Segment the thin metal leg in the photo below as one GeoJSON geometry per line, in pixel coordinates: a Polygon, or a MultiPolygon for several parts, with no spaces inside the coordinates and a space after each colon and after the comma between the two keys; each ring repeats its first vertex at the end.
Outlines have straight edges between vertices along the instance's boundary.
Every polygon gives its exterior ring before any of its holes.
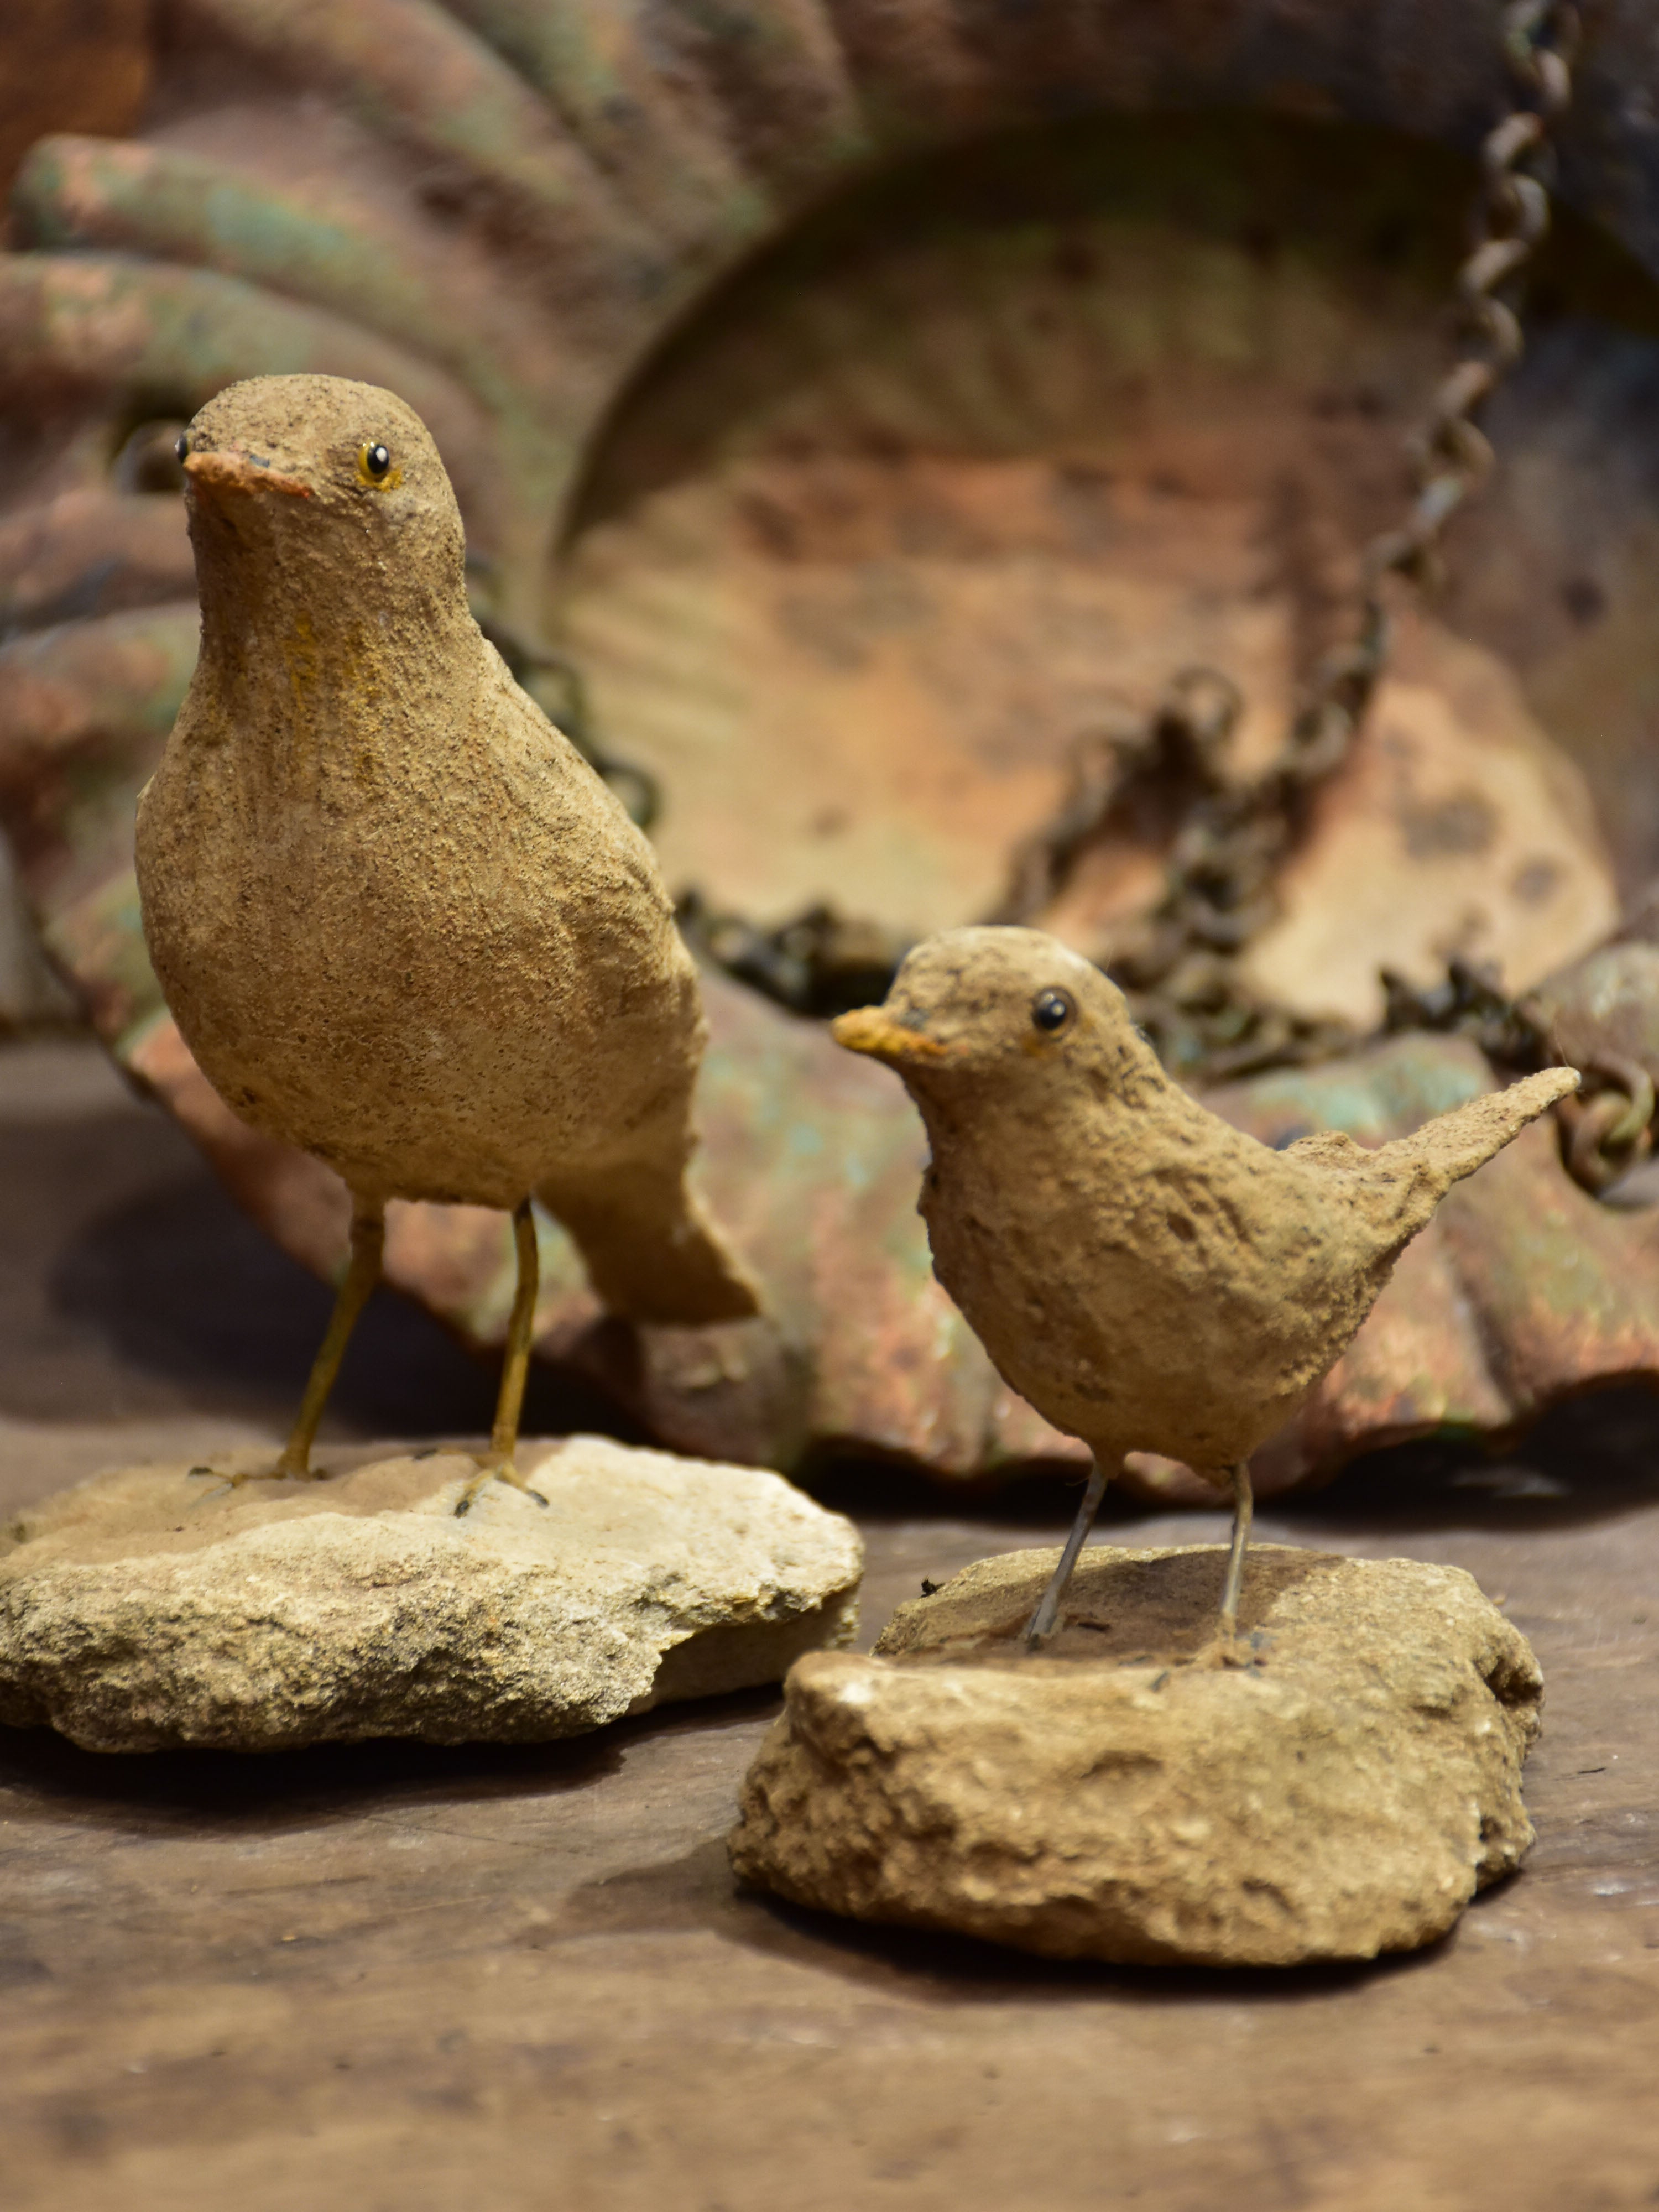
{"type": "Polygon", "coordinates": [[[1093,1524],[1106,1489],[1109,1479],[1097,1459],[1092,1463],[1084,1496],[1055,1572],[1023,1632],[1027,1647],[1031,1648],[1052,1633],[1078,1559],[1093,1524]]]}
{"type": "Polygon", "coordinates": [[[310,1455],[320,1421],[359,1316],[381,1276],[385,1231],[383,1203],[359,1201],[354,1206],[349,1266],[340,1285],[326,1333],[313,1363],[297,1418],[274,1471],[275,1479],[311,1477],[310,1455]]]}
{"type": "Polygon", "coordinates": [[[497,1471],[511,1468],[515,1452],[532,1347],[539,1282],[538,1249],[531,1202],[527,1198],[514,1210],[513,1223],[518,1274],[516,1294],[509,1325],[502,1377],[492,1432],[490,1458],[497,1471]]]}
{"type": "MultiPolygon", "coordinates": [[[[230,1474],[208,1465],[190,1469],[191,1475],[215,1478],[233,1492],[252,1480],[325,1480],[310,1468],[310,1455],[319,1424],[357,1321],[380,1277],[384,1244],[384,1204],[357,1200],[354,1204],[349,1266],[338,1290],[325,1338],[313,1362],[299,1412],[283,1449],[271,1469],[230,1474]]],[[[223,1493],[204,1492],[204,1498],[223,1493]]]]}
{"type": "Polygon", "coordinates": [[[509,1323],[502,1376],[489,1449],[454,1510],[458,1516],[467,1513],[487,1482],[498,1478],[523,1491],[544,1505],[547,1501],[524,1480],[514,1464],[531,1354],[539,1282],[538,1243],[530,1199],[515,1206],[512,1216],[517,1265],[517,1289],[509,1323]]]}
{"type": "Polygon", "coordinates": [[[1248,1462],[1241,1462],[1231,1470],[1234,1510],[1231,1545],[1221,1607],[1220,1626],[1223,1638],[1231,1642],[1237,1636],[1237,1619],[1246,1557],[1253,1517],[1253,1493],[1248,1462]]]}

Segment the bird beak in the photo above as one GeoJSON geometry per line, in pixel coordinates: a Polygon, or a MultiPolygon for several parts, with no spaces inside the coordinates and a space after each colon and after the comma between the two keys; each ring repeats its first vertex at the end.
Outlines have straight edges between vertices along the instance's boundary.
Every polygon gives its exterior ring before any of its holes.
{"type": "Polygon", "coordinates": [[[247,492],[276,492],[303,498],[313,497],[312,489],[300,479],[274,469],[268,464],[242,453],[210,451],[190,453],[183,465],[190,481],[216,489],[229,489],[247,492]]]}
{"type": "Polygon", "coordinates": [[[894,1021],[881,1007],[867,1007],[842,1013],[831,1025],[835,1040],[847,1049],[872,1056],[891,1064],[937,1060],[948,1056],[948,1048],[936,1040],[894,1021]]]}

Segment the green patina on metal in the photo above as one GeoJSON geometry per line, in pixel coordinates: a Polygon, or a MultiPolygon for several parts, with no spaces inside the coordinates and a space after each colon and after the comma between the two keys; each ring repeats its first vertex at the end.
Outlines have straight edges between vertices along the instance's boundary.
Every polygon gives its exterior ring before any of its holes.
{"type": "Polygon", "coordinates": [[[33,149],[13,187],[14,217],[26,240],[44,252],[127,246],[270,288],[349,319],[447,368],[469,387],[497,422],[507,459],[526,505],[553,512],[570,476],[593,403],[593,380],[528,340],[522,318],[489,313],[489,301],[458,302],[439,269],[410,251],[410,239],[365,203],[320,205],[185,150],[51,138],[33,149]]]}
{"type": "Polygon", "coordinates": [[[44,927],[43,936],[48,951],[65,972],[81,980],[94,977],[94,1012],[117,1058],[127,1065],[158,1023],[170,1021],[160,987],[149,958],[141,927],[137,878],[130,869],[100,889],[58,913],[44,927]]]}
{"type": "Polygon", "coordinates": [[[1363,1142],[1382,1143],[1493,1086],[1492,1073],[1482,1053],[1463,1039],[1410,1036],[1388,1041],[1345,1060],[1307,1068],[1273,1072],[1208,1094],[1208,1103],[1267,1142],[1279,1146],[1321,1129],[1344,1130],[1363,1142]]]}

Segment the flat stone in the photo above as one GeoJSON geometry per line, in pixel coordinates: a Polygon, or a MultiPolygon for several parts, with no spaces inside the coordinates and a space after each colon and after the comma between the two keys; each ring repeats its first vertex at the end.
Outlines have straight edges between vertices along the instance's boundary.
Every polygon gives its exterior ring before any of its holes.
{"type": "MultiPolygon", "coordinates": [[[[459,1450],[333,1452],[331,1480],[216,1486],[179,1462],[105,1472],[23,1512],[0,1538],[0,1723],[51,1726],[91,1750],[135,1751],[185,1746],[258,1751],[378,1736],[524,1741],[568,1736],[661,1703],[770,1683],[805,1651],[848,1642],[854,1631],[862,1547],[854,1528],[768,1471],[676,1457],[585,1436],[521,1448],[519,1463],[548,1503],[494,1482],[464,1519],[453,1509],[477,1462],[459,1450]]],[[[228,1471],[270,1464],[270,1448],[225,1455],[228,1471]]]]}
{"type": "Polygon", "coordinates": [[[1015,1641],[1054,1566],[1051,1550],[985,1559],[896,1613],[871,1657],[823,1651],[799,1661],[786,1682],[786,1708],[750,1767],[729,1851],[739,1875],[794,1901],[863,1919],[967,1933],[1052,1956],[1127,1962],[1256,1966],[1370,1957],[1433,1942],[1451,1927],[1477,1889],[1516,1869],[1534,1837],[1520,1795],[1521,1765],[1538,1729],[1541,1676],[1528,1643],[1460,1569],[1262,1546],[1250,1553],[1239,1624],[1249,1663],[1223,1664],[1213,1632],[1225,1553],[1210,1547],[1130,1551],[1102,1545],[1085,1550],[1068,1595],[1063,1631],[1036,1656],[1015,1641]]]}

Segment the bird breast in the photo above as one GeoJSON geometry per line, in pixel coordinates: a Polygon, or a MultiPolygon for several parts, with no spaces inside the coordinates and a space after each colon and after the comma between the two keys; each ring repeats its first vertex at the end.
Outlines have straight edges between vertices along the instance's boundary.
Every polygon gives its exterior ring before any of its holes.
{"type": "Polygon", "coordinates": [[[192,689],[142,808],[137,851],[146,930],[158,974],[182,1031],[213,1083],[246,1117],[330,1161],[356,1185],[392,1194],[511,1204],[555,1164],[624,1154],[639,1131],[684,1114],[702,1035],[696,981],[647,846],[614,799],[479,641],[466,680],[383,701],[381,712],[332,720],[365,757],[336,754],[310,796],[271,767],[272,750],[295,741],[290,701],[263,725],[243,719],[228,728],[210,681],[192,689]]]}

